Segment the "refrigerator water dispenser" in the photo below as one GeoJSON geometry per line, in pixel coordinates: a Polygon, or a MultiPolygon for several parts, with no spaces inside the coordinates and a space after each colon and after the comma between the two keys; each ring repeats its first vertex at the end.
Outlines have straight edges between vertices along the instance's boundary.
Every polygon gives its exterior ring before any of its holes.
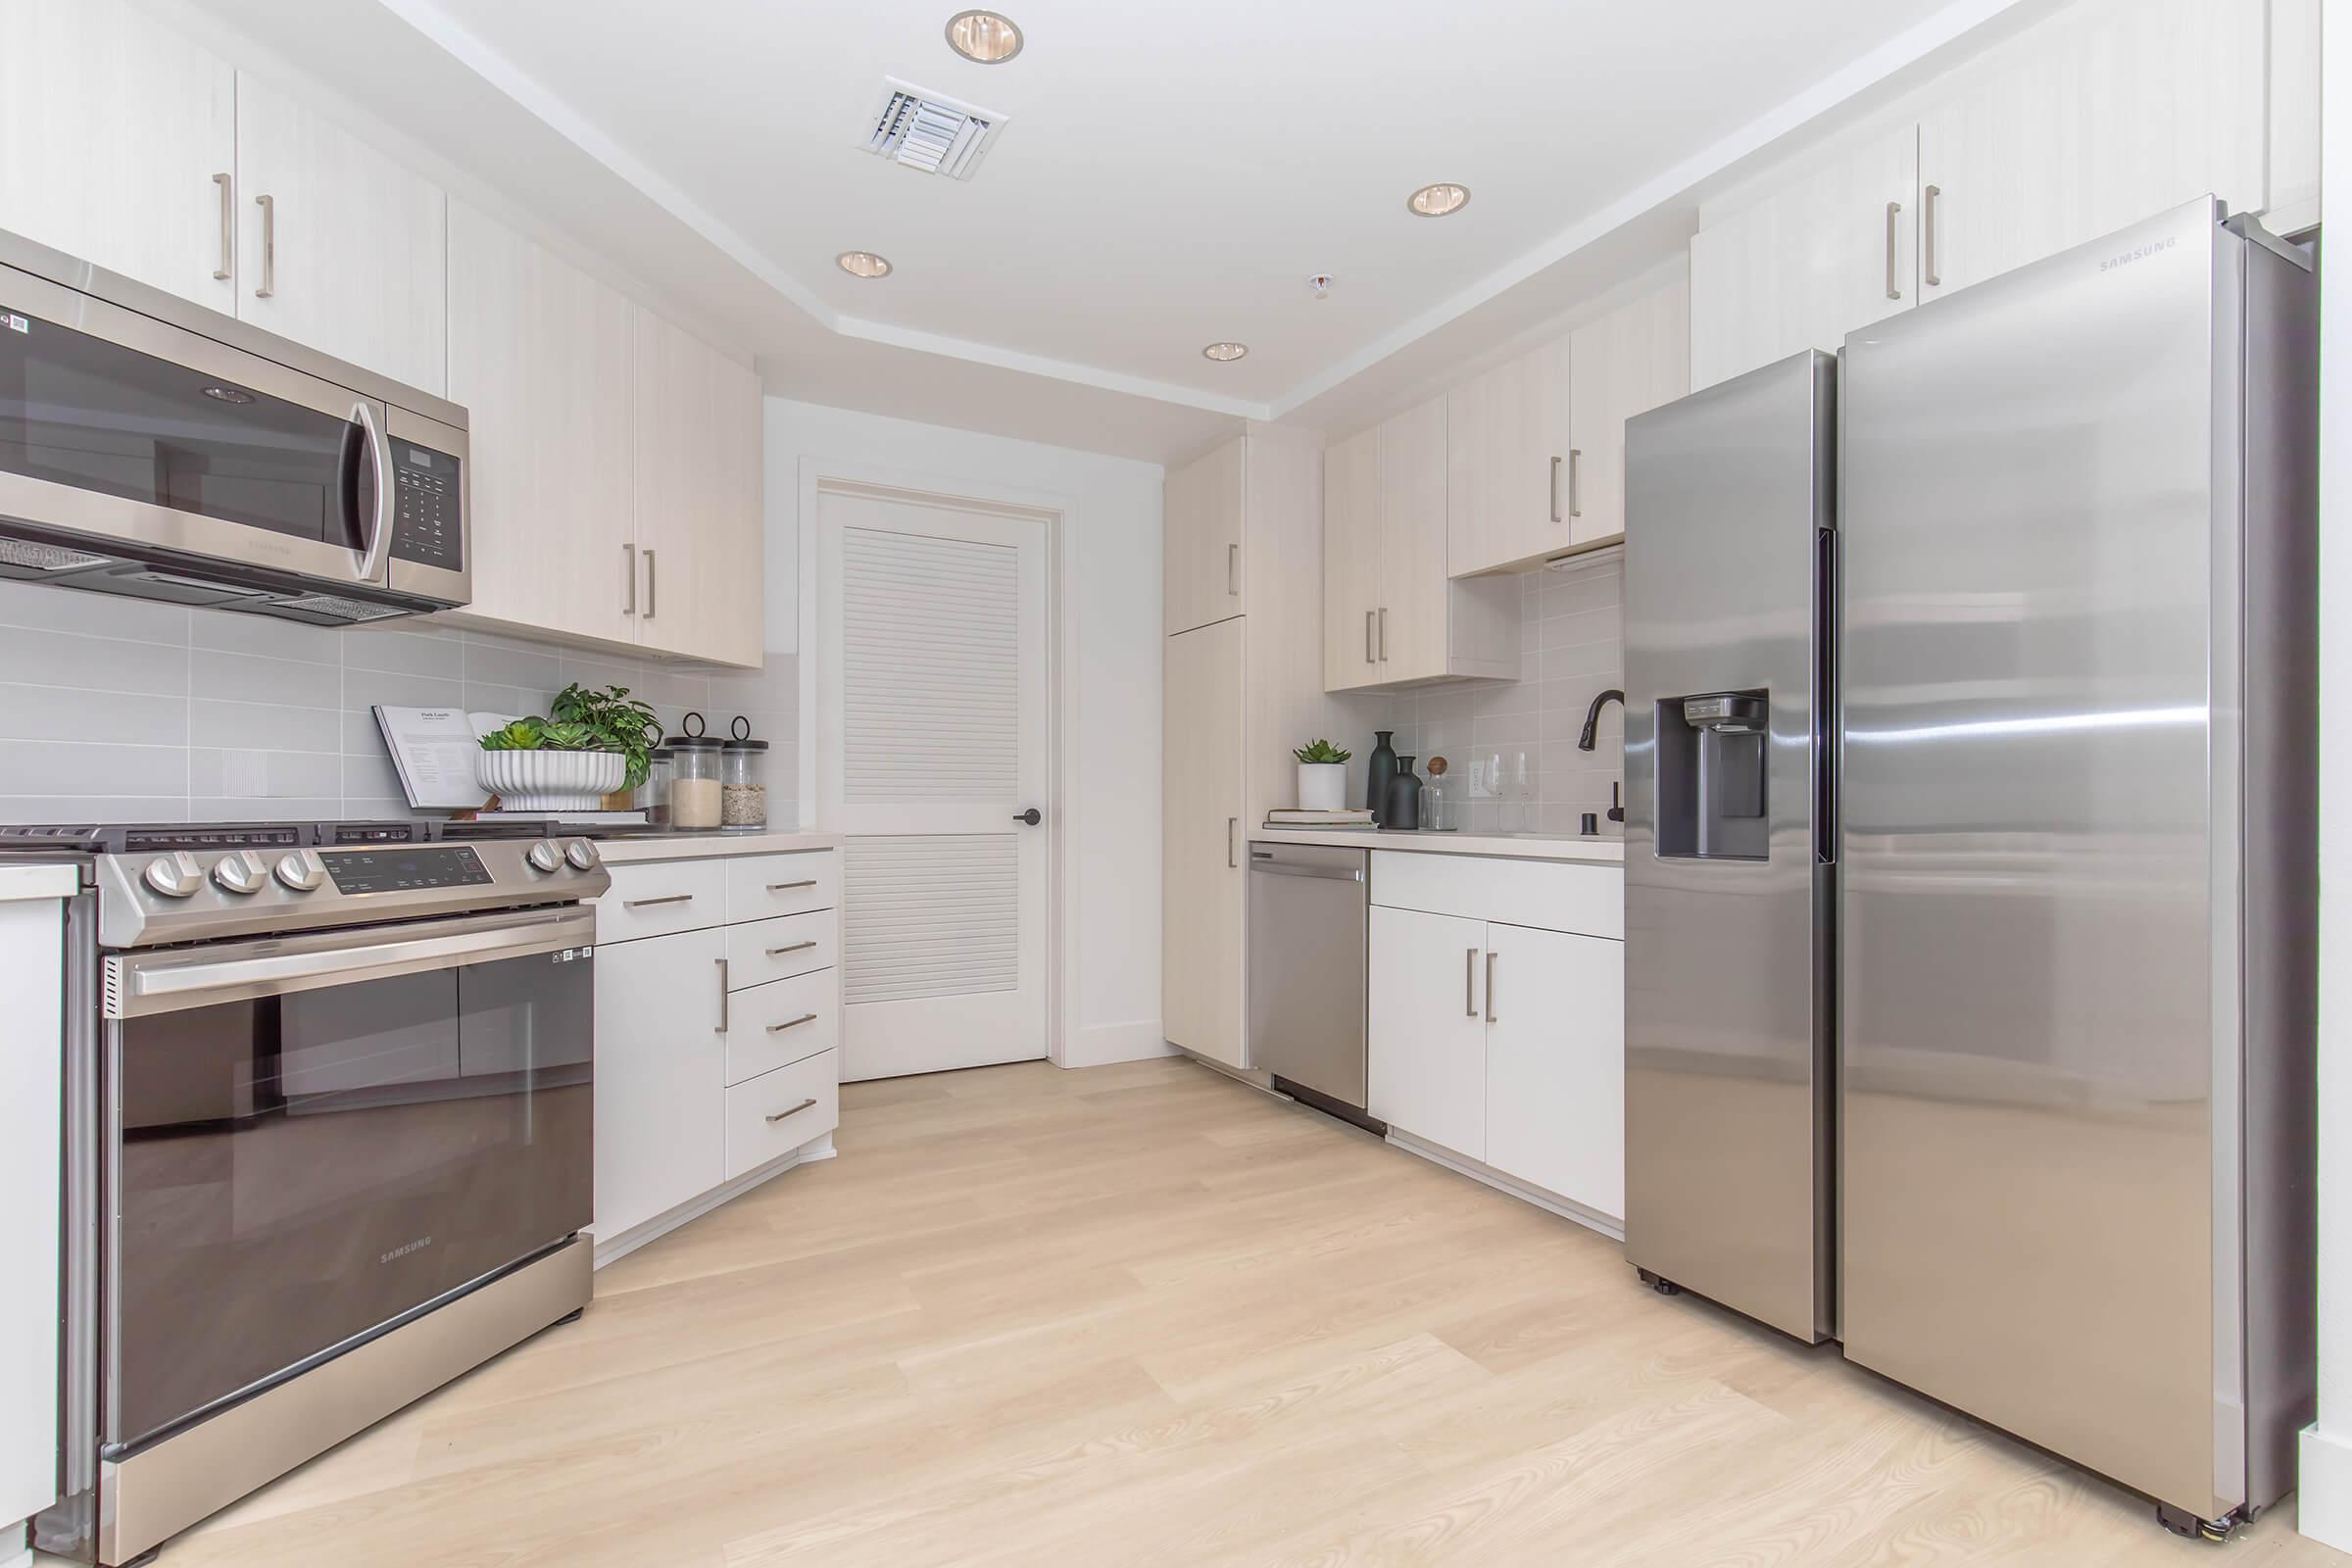
{"type": "Polygon", "coordinates": [[[1656,703],[1657,855],[1668,858],[1762,860],[1768,858],[1765,751],[1769,714],[1767,691],[1710,693],[1663,699],[1656,703]]]}

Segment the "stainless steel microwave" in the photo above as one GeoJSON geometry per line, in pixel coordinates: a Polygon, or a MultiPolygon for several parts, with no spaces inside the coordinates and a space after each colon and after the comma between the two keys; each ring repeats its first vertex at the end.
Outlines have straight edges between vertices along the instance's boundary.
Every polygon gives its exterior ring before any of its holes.
{"type": "Polygon", "coordinates": [[[467,413],[462,408],[16,236],[0,232],[0,576],[169,602],[267,613],[316,624],[346,624],[460,607],[469,600],[467,413]]]}

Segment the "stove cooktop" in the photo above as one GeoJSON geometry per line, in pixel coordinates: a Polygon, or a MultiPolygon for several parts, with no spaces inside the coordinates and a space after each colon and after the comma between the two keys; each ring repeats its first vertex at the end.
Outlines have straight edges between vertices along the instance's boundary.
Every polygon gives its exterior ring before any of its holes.
{"type": "Polygon", "coordinates": [[[289,850],[399,844],[586,838],[593,839],[663,834],[669,830],[638,824],[579,825],[549,818],[487,821],[436,819],[333,820],[318,822],[0,824],[0,850],[33,849],[112,855],[212,850],[289,850]]]}

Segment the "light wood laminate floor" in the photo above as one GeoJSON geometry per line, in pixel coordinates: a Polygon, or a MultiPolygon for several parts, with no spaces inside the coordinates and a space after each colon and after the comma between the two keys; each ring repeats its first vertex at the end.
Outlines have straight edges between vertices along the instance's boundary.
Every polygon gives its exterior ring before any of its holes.
{"type": "Polygon", "coordinates": [[[2285,1505],[2219,1548],[2163,1536],[2148,1504],[1851,1367],[1695,1300],[1647,1294],[1608,1240],[1184,1061],[1065,1072],[1038,1063],[846,1087],[839,1160],[798,1170],[606,1270],[583,1321],[545,1333],[172,1543],[161,1567],[665,1568],[1240,1565],[1884,1565],[2349,1564],[2294,1534],[2285,1505]]]}

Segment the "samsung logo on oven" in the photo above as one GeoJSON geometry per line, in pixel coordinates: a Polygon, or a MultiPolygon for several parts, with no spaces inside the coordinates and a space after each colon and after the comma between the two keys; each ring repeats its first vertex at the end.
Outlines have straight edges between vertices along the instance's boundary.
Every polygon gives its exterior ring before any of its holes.
{"type": "Polygon", "coordinates": [[[379,1255],[379,1264],[388,1264],[397,1259],[422,1250],[432,1245],[434,1239],[428,1235],[409,1242],[379,1255]]]}
{"type": "Polygon", "coordinates": [[[2174,236],[2150,243],[2102,261],[2099,270],[2103,272],[2174,248],[2178,242],[2178,237],[2174,236]]]}

